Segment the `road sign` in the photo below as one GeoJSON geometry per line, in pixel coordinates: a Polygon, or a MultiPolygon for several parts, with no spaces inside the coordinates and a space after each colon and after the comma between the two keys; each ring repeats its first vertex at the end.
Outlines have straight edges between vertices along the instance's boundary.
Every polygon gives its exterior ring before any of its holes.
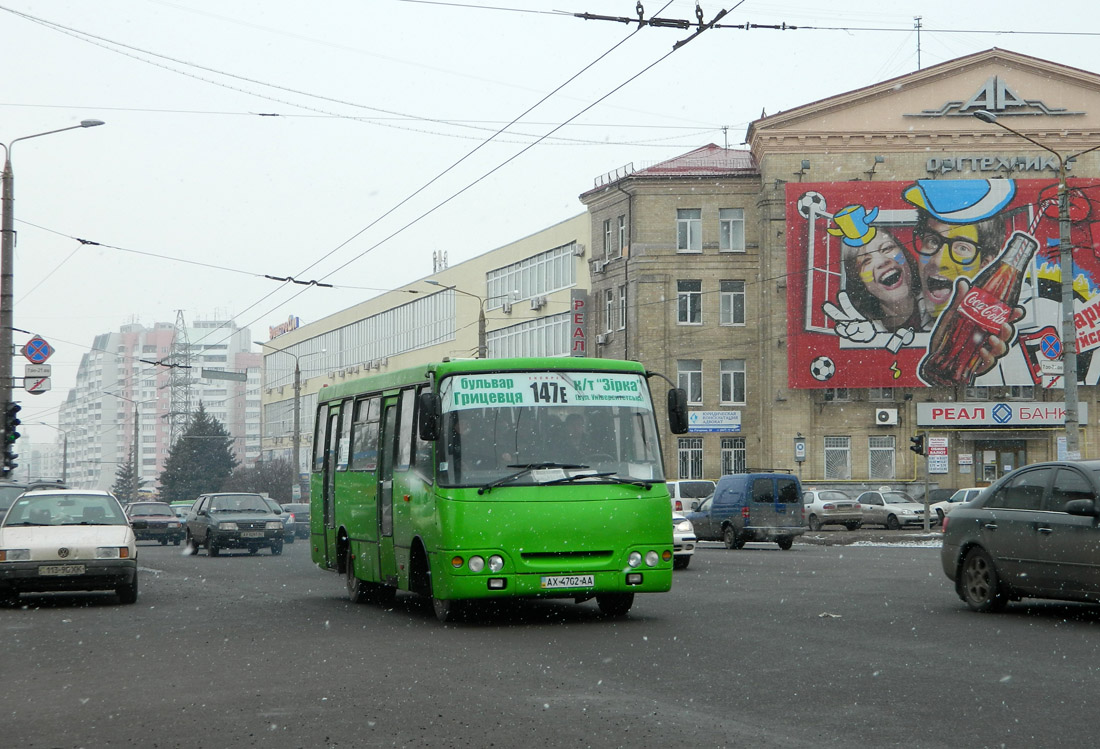
{"type": "Polygon", "coordinates": [[[50,377],[46,377],[24,378],[24,387],[27,392],[31,394],[42,394],[52,388],[50,377]]]}
{"type": "Polygon", "coordinates": [[[24,378],[33,378],[50,377],[52,368],[51,365],[45,364],[26,364],[24,367],[24,378]]]}
{"type": "Polygon", "coordinates": [[[22,347],[21,352],[32,364],[43,364],[53,354],[54,349],[49,343],[39,336],[35,336],[22,347]]]}
{"type": "Polygon", "coordinates": [[[247,373],[243,372],[233,372],[221,370],[207,369],[203,368],[201,371],[201,377],[205,379],[212,379],[236,381],[243,382],[247,382],[247,373]]]}

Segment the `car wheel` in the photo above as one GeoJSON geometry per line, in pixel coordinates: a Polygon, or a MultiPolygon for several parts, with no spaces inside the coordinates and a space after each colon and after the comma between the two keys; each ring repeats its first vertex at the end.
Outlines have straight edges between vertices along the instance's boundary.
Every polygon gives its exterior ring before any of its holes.
{"type": "Polygon", "coordinates": [[[994,564],[988,553],[979,547],[974,547],[968,553],[963,562],[960,576],[959,587],[960,596],[972,610],[979,612],[995,612],[1003,610],[1008,601],[994,564]]]}
{"type": "Polygon", "coordinates": [[[175,538],[174,540],[173,538],[173,545],[176,546],[180,546],[181,542],[179,538],[175,538]]]}
{"type": "Polygon", "coordinates": [[[609,593],[607,594],[597,594],[596,599],[597,605],[603,615],[610,617],[621,617],[626,615],[632,606],[634,598],[634,593],[609,593]]]}
{"type": "Polygon", "coordinates": [[[942,525],[944,520],[945,514],[942,508],[937,508],[936,511],[938,519],[939,524],[942,525]]]}
{"type": "Polygon", "coordinates": [[[791,550],[793,543],[793,537],[781,537],[776,539],[776,542],[780,549],[785,550],[791,550]]]}
{"type": "Polygon", "coordinates": [[[162,545],[166,546],[168,542],[168,538],[164,538],[160,540],[161,545],[162,545]]]}
{"type": "Polygon", "coordinates": [[[886,527],[891,530],[898,530],[900,527],[900,523],[896,516],[891,514],[887,519],[886,523],[886,527]]]}
{"type": "Polygon", "coordinates": [[[283,551],[283,541],[280,540],[272,543],[271,547],[271,555],[281,555],[283,551]]]}
{"type": "Polygon", "coordinates": [[[248,551],[249,555],[255,555],[258,551],[258,547],[253,546],[248,548],[248,551]]]}
{"type": "Polygon", "coordinates": [[[198,544],[196,543],[189,530],[186,533],[184,542],[186,550],[190,554],[197,554],[198,548],[198,544]]]}
{"type": "Polygon", "coordinates": [[[816,532],[821,530],[822,524],[819,518],[815,515],[809,515],[808,523],[810,530],[816,532]]]}
{"type": "Polygon", "coordinates": [[[133,604],[136,602],[138,593],[138,576],[136,570],[132,583],[122,585],[116,588],[116,593],[121,604],[133,604]]]}
{"type": "Polygon", "coordinates": [[[207,543],[208,555],[211,557],[215,557],[219,555],[220,551],[220,547],[216,543],[213,538],[208,538],[207,543]]]}
{"type": "Polygon", "coordinates": [[[849,531],[853,531],[857,530],[862,527],[862,522],[850,522],[845,524],[845,526],[849,531]]]}
{"type": "Polygon", "coordinates": [[[680,570],[688,568],[692,557],[690,556],[681,556],[679,557],[674,557],[673,563],[674,569],[678,569],[680,570]]]}
{"type": "Polygon", "coordinates": [[[727,549],[739,549],[743,548],[745,541],[733,526],[729,526],[723,530],[723,541],[727,549]]]}
{"type": "Polygon", "coordinates": [[[296,538],[294,534],[291,534],[285,538],[285,543],[289,544],[293,544],[294,543],[296,538]]]}

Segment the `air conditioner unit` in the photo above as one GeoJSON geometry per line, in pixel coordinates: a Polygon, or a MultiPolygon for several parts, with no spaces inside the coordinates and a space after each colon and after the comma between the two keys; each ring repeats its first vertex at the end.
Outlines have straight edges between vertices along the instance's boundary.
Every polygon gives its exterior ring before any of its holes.
{"type": "Polygon", "coordinates": [[[506,314],[511,314],[512,310],[512,304],[509,300],[502,303],[502,311],[506,314]]]}
{"type": "Polygon", "coordinates": [[[530,299],[530,308],[533,310],[538,310],[542,308],[546,303],[546,296],[535,296],[530,299]]]}
{"type": "Polygon", "coordinates": [[[598,274],[603,272],[605,267],[605,263],[600,260],[592,260],[590,264],[592,274],[598,274]]]}
{"type": "Polygon", "coordinates": [[[573,250],[576,257],[583,257],[585,253],[586,247],[583,243],[578,242],[574,244],[573,250]]]}
{"type": "Polygon", "coordinates": [[[597,344],[603,345],[607,343],[610,339],[610,334],[606,333],[602,334],[598,334],[596,338],[597,344]]]}
{"type": "Polygon", "coordinates": [[[878,425],[885,425],[892,426],[898,424],[898,409],[894,408],[877,408],[875,412],[875,423],[878,425]]]}

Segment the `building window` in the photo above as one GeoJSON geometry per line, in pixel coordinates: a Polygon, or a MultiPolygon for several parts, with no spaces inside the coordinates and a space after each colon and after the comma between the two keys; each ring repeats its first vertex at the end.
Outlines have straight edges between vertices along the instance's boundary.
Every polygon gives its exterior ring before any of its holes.
{"type": "Polygon", "coordinates": [[[720,281],[720,325],[728,326],[737,325],[745,325],[745,281],[720,281]]]}
{"type": "Polygon", "coordinates": [[[723,475],[747,472],[745,438],[741,437],[721,438],[721,470],[723,475]]]}
{"type": "Polygon", "coordinates": [[[746,403],[746,374],[745,359],[720,360],[720,401],[722,405],[741,404],[746,403]]]}
{"type": "Polygon", "coordinates": [[[605,332],[611,332],[613,328],[614,318],[614,291],[611,289],[606,289],[604,293],[604,310],[605,332]]]}
{"type": "Polygon", "coordinates": [[[701,324],[701,307],[702,303],[701,280],[682,280],[677,282],[678,324],[701,324]]]}
{"type": "Polygon", "coordinates": [[[703,439],[697,438],[678,438],[678,447],[679,479],[703,479],[703,439]]]}
{"type": "Polygon", "coordinates": [[[851,460],[850,437],[825,436],[824,443],[825,479],[833,479],[846,480],[851,478],[851,460]]]}
{"type": "Polygon", "coordinates": [[[1011,385],[1009,388],[1008,398],[1014,400],[1034,400],[1034,386],[1011,385]]]}
{"type": "Polygon", "coordinates": [[[625,329],[626,325],[627,309],[627,288],[626,284],[619,285],[619,307],[618,328],[621,330],[625,329]]]}
{"type": "Polygon", "coordinates": [[[968,400],[989,400],[991,397],[991,390],[989,386],[971,386],[966,388],[966,396],[968,400]]]}
{"type": "Polygon", "coordinates": [[[894,393],[894,388],[890,387],[873,387],[869,389],[869,401],[886,402],[892,402],[895,400],[894,393]]]}
{"type": "Polygon", "coordinates": [[[720,209],[719,214],[720,221],[719,232],[719,251],[734,252],[745,252],[744,227],[744,209],[738,208],[730,208],[728,209],[720,209]]]}
{"type": "Polygon", "coordinates": [[[685,390],[689,404],[702,404],[703,399],[702,390],[702,367],[701,360],[677,360],[677,386],[685,390]]]}
{"type": "Polygon", "coordinates": [[[895,479],[895,436],[870,436],[868,445],[869,449],[869,479],[895,479]]]}
{"type": "Polygon", "coordinates": [[[625,215],[620,215],[618,218],[618,256],[622,257],[627,246],[626,223],[626,219],[625,215]]]}
{"type": "Polygon", "coordinates": [[[848,388],[825,388],[823,395],[825,402],[847,402],[851,400],[850,393],[848,388]]]}
{"type": "Polygon", "coordinates": [[[611,219],[606,219],[604,222],[604,255],[605,259],[610,259],[612,255],[612,226],[611,219]]]}
{"type": "Polygon", "coordinates": [[[681,252],[702,252],[701,228],[702,224],[701,217],[701,209],[677,209],[677,249],[681,252]]]}

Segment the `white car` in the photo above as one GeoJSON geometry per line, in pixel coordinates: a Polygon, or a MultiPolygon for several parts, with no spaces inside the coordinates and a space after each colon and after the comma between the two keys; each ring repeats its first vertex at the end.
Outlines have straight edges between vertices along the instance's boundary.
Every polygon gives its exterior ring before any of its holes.
{"type": "Polygon", "coordinates": [[[689,565],[693,555],[697,539],[691,521],[687,518],[677,513],[672,515],[674,543],[674,569],[686,569],[689,565]]]}
{"type": "Polygon", "coordinates": [[[930,511],[935,513],[935,518],[941,524],[948,513],[955,507],[964,502],[967,502],[975,498],[983,489],[976,487],[971,487],[958,490],[947,499],[939,502],[933,503],[930,507],[930,511]]]}
{"type": "Polygon", "coordinates": [[[110,492],[94,490],[28,491],[15,500],[0,527],[0,601],[12,601],[25,592],[114,590],[123,604],[136,603],[138,589],[137,551],[135,535],[118,500],[110,492]]]}
{"type": "Polygon", "coordinates": [[[851,531],[859,529],[863,521],[862,506],[856,501],[840,491],[825,489],[826,490],[810,489],[803,492],[804,504],[804,513],[811,531],[819,531],[824,524],[841,524],[851,531]]]}

